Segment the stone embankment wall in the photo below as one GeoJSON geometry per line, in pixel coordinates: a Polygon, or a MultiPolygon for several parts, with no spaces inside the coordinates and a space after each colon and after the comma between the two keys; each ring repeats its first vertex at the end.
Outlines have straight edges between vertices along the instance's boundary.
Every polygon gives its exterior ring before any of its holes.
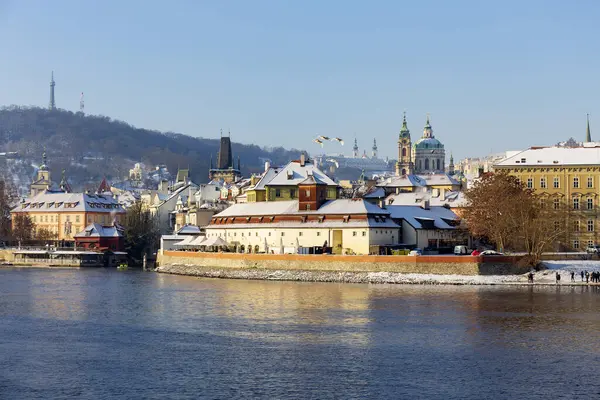
{"type": "Polygon", "coordinates": [[[159,272],[183,273],[181,268],[172,267],[185,267],[193,275],[193,267],[217,269],[249,269],[305,271],[344,272],[384,272],[452,275],[498,275],[521,274],[527,272],[529,268],[519,266],[515,257],[490,257],[452,256],[375,256],[315,255],[290,255],[218,253],[186,252],[176,251],[166,251],[159,255],[157,262],[159,272]]]}

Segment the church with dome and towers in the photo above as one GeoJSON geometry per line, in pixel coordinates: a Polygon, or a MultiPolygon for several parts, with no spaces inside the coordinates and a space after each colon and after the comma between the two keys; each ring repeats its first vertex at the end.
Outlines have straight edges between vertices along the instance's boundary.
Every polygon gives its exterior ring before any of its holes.
{"type": "Polygon", "coordinates": [[[428,115],[422,136],[414,142],[412,142],[410,132],[407,126],[406,114],[405,114],[399,135],[398,144],[398,160],[396,164],[395,172],[396,176],[402,176],[416,174],[444,173],[446,169],[445,160],[445,152],[444,145],[434,136],[428,115]]]}

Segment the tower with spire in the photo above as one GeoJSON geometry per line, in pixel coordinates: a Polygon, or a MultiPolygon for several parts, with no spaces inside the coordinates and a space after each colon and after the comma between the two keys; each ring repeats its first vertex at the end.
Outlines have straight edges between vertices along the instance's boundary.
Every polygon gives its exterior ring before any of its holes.
{"type": "Polygon", "coordinates": [[[47,164],[47,158],[45,148],[42,155],[42,162],[38,169],[36,176],[34,180],[30,186],[30,196],[33,197],[40,193],[44,192],[52,187],[52,183],[51,178],[50,171],[47,164]]]}
{"type": "Polygon", "coordinates": [[[376,159],[378,155],[378,150],[377,145],[375,137],[373,141],[372,154],[372,158],[376,159]]]}
{"type": "Polygon", "coordinates": [[[589,114],[586,115],[587,124],[586,133],[586,137],[585,141],[586,143],[590,143],[592,142],[591,135],[589,119],[589,114]]]}
{"type": "Polygon", "coordinates": [[[354,141],[353,152],[353,156],[354,158],[358,158],[359,156],[359,149],[357,144],[357,140],[355,137],[354,141]]]}
{"type": "Polygon", "coordinates": [[[55,82],[53,76],[53,70],[51,74],[50,89],[50,93],[49,110],[52,111],[56,110],[55,97],[55,82]]]}
{"type": "Polygon", "coordinates": [[[448,173],[451,175],[453,175],[455,173],[455,169],[453,156],[452,153],[451,153],[449,161],[448,173]]]}
{"type": "Polygon", "coordinates": [[[413,172],[412,152],[411,150],[412,144],[409,130],[407,126],[406,113],[404,113],[402,126],[400,130],[398,142],[398,159],[396,165],[396,176],[402,176],[414,173],[413,172]]]}

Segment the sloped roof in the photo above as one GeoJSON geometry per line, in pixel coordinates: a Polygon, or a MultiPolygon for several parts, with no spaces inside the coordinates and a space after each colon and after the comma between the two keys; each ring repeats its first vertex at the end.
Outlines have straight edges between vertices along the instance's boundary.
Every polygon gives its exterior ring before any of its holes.
{"type": "Polygon", "coordinates": [[[185,225],[179,229],[176,233],[178,235],[197,235],[201,233],[201,231],[199,227],[194,225],[185,225]]]}
{"type": "Polygon", "coordinates": [[[372,214],[381,215],[387,215],[389,212],[362,199],[339,199],[325,202],[318,210],[298,210],[298,200],[263,202],[257,202],[236,204],[213,216],[215,217],[250,216],[300,215],[323,215],[327,214],[354,215],[372,214]]]}
{"type": "Polygon", "coordinates": [[[269,167],[263,174],[261,178],[257,183],[254,188],[254,190],[263,190],[265,189],[265,185],[271,181],[281,170],[283,168],[279,167],[269,167]]]}
{"type": "Polygon", "coordinates": [[[418,206],[395,205],[391,205],[386,207],[393,219],[402,219],[404,220],[416,229],[423,229],[422,223],[418,220],[429,220],[434,222],[435,228],[440,229],[455,229],[455,227],[448,224],[445,220],[458,222],[459,218],[456,214],[446,207],[436,206],[431,206],[428,210],[418,206]]]}
{"type": "Polygon", "coordinates": [[[299,161],[291,161],[276,174],[269,182],[265,182],[265,186],[295,186],[302,182],[310,175],[314,176],[315,181],[331,186],[338,186],[334,181],[312,163],[306,163],[303,167],[299,161]]]}
{"type": "Polygon", "coordinates": [[[548,166],[571,165],[596,165],[600,164],[600,147],[579,147],[575,148],[563,147],[545,147],[543,148],[531,148],[517,153],[501,161],[495,165],[499,167],[512,166],[548,166]]]}
{"type": "Polygon", "coordinates": [[[460,182],[445,172],[438,174],[429,174],[417,175],[413,174],[402,176],[396,176],[390,177],[377,184],[377,186],[382,187],[422,187],[438,185],[460,185],[460,182]]]}
{"type": "Polygon", "coordinates": [[[79,193],[70,193],[45,191],[31,198],[27,199],[16,207],[13,212],[36,212],[83,211],[88,212],[125,213],[124,209],[114,197],[110,195],[79,193]]]}
{"type": "Polygon", "coordinates": [[[114,226],[103,226],[97,223],[92,223],[87,226],[84,230],[74,235],[74,237],[122,237],[123,235],[121,231],[118,227],[114,226]]]}
{"type": "Polygon", "coordinates": [[[428,200],[431,206],[442,206],[447,205],[452,208],[463,207],[466,205],[466,200],[464,192],[454,191],[445,191],[443,195],[441,193],[437,196],[435,196],[432,190],[425,191],[409,192],[389,195],[385,200],[385,205],[420,205],[423,201],[428,200]]]}

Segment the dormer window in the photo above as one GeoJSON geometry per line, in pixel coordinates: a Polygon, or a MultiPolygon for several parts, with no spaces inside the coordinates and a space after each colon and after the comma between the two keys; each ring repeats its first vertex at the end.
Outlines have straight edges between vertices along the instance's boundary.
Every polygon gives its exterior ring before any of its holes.
{"type": "Polygon", "coordinates": [[[325,216],[319,216],[318,218],[318,222],[321,223],[325,220],[325,216]]]}
{"type": "Polygon", "coordinates": [[[287,172],[287,179],[289,180],[293,179],[293,171],[289,170],[287,172]]]}
{"type": "Polygon", "coordinates": [[[349,222],[350,216],[351,215],[347,215],[343,217],[343,222],[345,223],[349,222]]]}

